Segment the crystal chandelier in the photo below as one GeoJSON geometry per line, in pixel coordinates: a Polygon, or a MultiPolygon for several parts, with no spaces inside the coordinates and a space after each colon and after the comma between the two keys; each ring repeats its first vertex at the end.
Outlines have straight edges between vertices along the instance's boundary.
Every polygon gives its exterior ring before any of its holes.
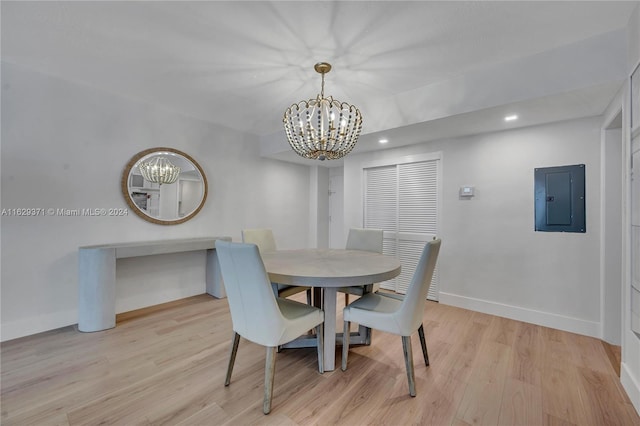
{"type": "Polygon", "coordinates": [[[149,161],[141,162],[137,165],[144,179],[152,183],[167,184],[172,184],[178,179],[181,168],[170,163],[169,159],[162,157],[155,157],[149,161]]]}
{"type": "Polygon", "coordinates": [[[292,149],[299,155],[308,159],[329,160],[342,158],[354,148],[362,128],[362,115],[357,107],[334,99],[331,96],[324,98],[324,77],[331,69],[331,64],[322,62],[315,65],[314,69],[322,75],[321,93],[314,99],[299,102],[291,106],[285,111],[283,120],[285,132],[292,149]]]}

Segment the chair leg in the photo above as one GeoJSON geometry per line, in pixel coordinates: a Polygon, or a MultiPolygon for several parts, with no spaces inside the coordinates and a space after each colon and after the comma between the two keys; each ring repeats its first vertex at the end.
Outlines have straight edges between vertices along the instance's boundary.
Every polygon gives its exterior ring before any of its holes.
{"type": "Polygon", "coordinates": [[[346,371],[347,367],[347,363],[349,347],[350,333],[350,321],[344,321],[343,337],[342,356],[342,363],[341,367],[342,371],[346,371]]]}
{"type": "Polygon", "coordinates": [[[322,288],[318,287],[314,287],[310,290],[312,290],[313,300],[313,306],[320,308],[322,308],[322,288]]]}
{"type": "Polygon", "coordinates": [[[307,303],[308,305],[313,306],[312,299],[312,289],[310,288],[306,291],[307,303]]]}
{"type": "Polygon", "coordinates": [[[364,335],[364,344],[368,346],[371,345],[372,335],[372,329],[368,327],[360,326],[359,327],[359,333],[360,335],[364,335]]]}
{"type": "Polygon", "coordinates": [[[416,396],[414,368],[412,352],[411,337],[409,336],[402,336],[403,349],[408,380],[410,396],[414,397],[416,396]]]}
{"type": "Polygon", "coordinates": [[[275,369],[276,347],[267,347],[266,352],[265,375],[264,389],[263,414],[269,414],[271,409],[275,369]]]}
{"type": "Polygon", "coordinates": [[[346,307],[349,303],[349,294],[347,293],[345,293],[345,305],[346,307]]]}
{"type": "Polygon", "coordinates": [[[324,323],[320,323],[316,328],[317,342],[317,351],[319,371],[320,375],[324,373],[324,323]]]}
{"type": "Polygon", "coordinates": [[[429,366],[429,361],[424,330],[423,324],[422,323],[418,330],[420,340],[422,348],[423,355],[426,367],[427,366],[429,366]]]}
{"type": "Polygon", "coordinates": [[[239,346],[240,336],[239,334],[234,332],[232,340],[232,344],[230,353],[228,367],[225,382],[225,386],[228,386],[230,383],[231,376],[234,365],[238,347],[239,346]]]}

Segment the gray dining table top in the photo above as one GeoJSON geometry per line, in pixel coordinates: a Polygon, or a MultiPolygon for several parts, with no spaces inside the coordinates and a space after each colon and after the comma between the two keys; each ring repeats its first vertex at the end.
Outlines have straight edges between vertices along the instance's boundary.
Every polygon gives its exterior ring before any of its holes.
{"type": "Polygon", "coordinates": [[[262,257],[267,271],[272,282],[291,285],[319,287],[337,287],[362,285],[389,280],[400,274],[401,265],[397,258],[377,253],[357,250],[333,249],[297,249],[295,250],[280,250],[263,253],[262,257]]]}

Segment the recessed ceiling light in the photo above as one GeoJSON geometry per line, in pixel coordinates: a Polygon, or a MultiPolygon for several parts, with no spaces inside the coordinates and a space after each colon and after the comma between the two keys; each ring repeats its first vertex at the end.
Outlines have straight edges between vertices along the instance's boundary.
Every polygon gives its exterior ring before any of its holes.
{"type": "Polygon", "coordinates": [[[508,121],[513,121],[518,119],[518,115],[508,115],[510,116],[505,116],[504,119],[505,121],[510,122],[508,121]]]}
{"type": "Polygon", "coordinates": [[[380,139],[379,142],[381,144],[385,144],[389,141],[386,139],[380,139]]]}

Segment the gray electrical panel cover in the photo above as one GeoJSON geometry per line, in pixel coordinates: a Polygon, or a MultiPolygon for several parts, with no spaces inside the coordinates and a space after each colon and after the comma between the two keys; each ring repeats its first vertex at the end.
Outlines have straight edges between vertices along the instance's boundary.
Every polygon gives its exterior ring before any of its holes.
{"type": "Polygon", "coordinates": [[[585,164],[542,168],[536,168],[534,173],[535,189],[535,230],[550,232],[567,232],[586,233],[585,206],[585,164]]]}

